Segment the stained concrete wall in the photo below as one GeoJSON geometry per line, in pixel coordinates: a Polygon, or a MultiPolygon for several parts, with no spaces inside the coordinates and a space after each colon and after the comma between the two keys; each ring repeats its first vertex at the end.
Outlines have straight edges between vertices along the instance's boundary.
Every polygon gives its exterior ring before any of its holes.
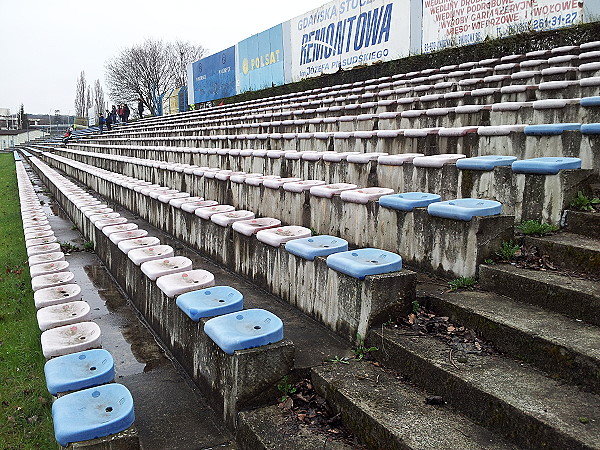
{"type": "MultiPolygon", "coordinates": [[[[325,199],[312,196],[308,192],[297,193],[252,186],[187,175],[186,188],[188,192],[225,203],[230,203],[239,209],[253,210],[257,216],[278,218],[286,223],[311,227],[318,233],[336,235],[348,240],[351,245],[359,247],[372,246],[399,253],[411,265],[446,276],[476,276],[478,264],[495,253],[502,241],[512,239],[514,220],[512,216],[479,217],[467,222],[446,219],[428,215],[424,209],[417,209],[409,213],[381,207],[375,201],[365,205],[343,202],[339,198],[325,199]]],[[[44,157],[72,176],[80,179],[94,189],[140,214],[157,227],[161,227],[170,222],[169,214],[188,214],[171,207],[174,213],[158,214],[162,206],[157,201],[111,182],[98,182],[95,177],[70,166],[69,161],[59,161],[47,153],[44,157]]],[[[189,231],[181,239],[193,240],[193,232],[189,231]]],[[[194,244],[202,248],[205,240],[194,244]]],[[[207,231],[203,228],[202,235],[206,236],[207,231]]],[[[203,220],[193,216],[198,223],[203,220]]],[[[202,227],[211,227],[208,223],[202,227]]]]}
{"type": "MultiPolygon", "coordinates": [[[[588,184],[598,176],[591,170],[572,170],[562,171],[555,175],[516,174],[508,167],[499,167],[489,172],[457,169],[455,165],[447,165],[440,169],[415,167],[411,164],[392,166],[370,162],[366,164],[349,163],[345,161],[337,162],[293,160],[266,158],[194,154],[139,150],[134,152],[137,157],[162,158],[163,168],[142,166],[138,164],[110,160],[110,155],[80,155],[67,151],[56,150],[56,153],[82,162],[146,180],[243,208],[252,209],[242,199],[245,190],[251,191],[252,186],[231,184],[232,196],[222,194],[228,192],[228,183],[180,173],[167,169],[165,159],[180,163],[214,167],[237,171],[254,172],[306,179],[317,179],[332,183],[353,183],[359,186],[385,186],[400,192],[420,191],[438,193],[443,199],[466,198],[487,198],[497,200],[503,204],[503,213],[515,216],[516,223],[531,219],[559,225],[563,212],[579,190],[586,190],[588,184]]],[[[600,150],[589,148],[599,158],[598,167],[600,167],[600,150]]]]}

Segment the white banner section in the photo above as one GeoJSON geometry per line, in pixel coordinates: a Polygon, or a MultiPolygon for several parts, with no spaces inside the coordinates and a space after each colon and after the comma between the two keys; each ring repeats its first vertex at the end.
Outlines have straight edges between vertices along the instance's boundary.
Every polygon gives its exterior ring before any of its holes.
{"type": "Polygon", "coordinates": [[[396,59],[408,55],[410,46],[410,0],[336,0],[291,20],[289,25],[291,41],[288,55],[291,59],[291,81],[358,66],[396,59]]]}
{"type": "Polygon", "coordinates": [[[423,0],[423,28],[422,51],[426,53],[442,49],[446,47],[466,45],[483,41],[486,37],[497,38],[530,31],[537,31],[558,28],[580,23],[582,14],[581,5],[578,0],[423,0]]]}

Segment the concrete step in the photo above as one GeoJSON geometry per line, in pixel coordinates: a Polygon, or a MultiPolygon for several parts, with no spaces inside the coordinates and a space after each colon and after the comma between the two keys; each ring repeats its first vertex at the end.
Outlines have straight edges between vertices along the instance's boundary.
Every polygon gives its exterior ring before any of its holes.
{"type": "Polygon", "coordinates": [[[386,450],[397,449],[432,449],[436,448],[479,449],[506,449],[515,448],[499,437],[460,414],[445,406],[426,405],[425,400],[428,394],[400,380],[394,372],[374,366],[371,362],[352,361],[347,365],[335,363],[313,368],[312,373],[312,380],[316,390],[324,397],[336,412],[340,413],[344,422],[369,448],[386,450]]]}
{"type": "Polygon", "coordinates": [[[304,425],[294,421],[290,414],[283,413],[277,406],[273,405],[249,411],[240,412],[238,416],[238,426],[236,434],[236,439],[240,449],[249,450],[311,450],[318,449],[339,450],[364,449],[363,446],[350,444],[338,441],[333,441],[329,436],[317,432],[304,425]]]}
{"type": "Polygon", "coordinates": [[[569,232],[596,239],[600,239],[600,213],[587,212],[568,210],[566,212],[566,230],[569,232]]]}
{"type": "Polygon", "coordinates": [[[574,278],[554,272],[519,268],[509,264],[496,264],[494,265],[481,265],[479,271],[479,286],[483,289],[507,296],[519,301],[539,306],[545,309],[554,311],[585,322],[600,326],[600,284],[596,282],[579,278],[574,278]]]}
{"type": "Polygon", "coordinates": [[[380,351],[374,356],[388,367],[398,371],[412,382],[432,393],[443,397],[449,405],[491,430],[499,433],[520,447],[533,449],[546,448],[592,449],[600,447],[600,399],[597,395],[583,392],[576,387],[552,379],[523,363],[501,356],[482,356],[471,354],[466,355],[458,361],[452,359],[451,349],[444,343],[430,336],[422,336],[396,328],[381,328],[370,330],[366,345],[379,347],[380,351]]]}
{"type": "Polygon", "coordinates": [[[438,285],[421,285],[419,294],[423,296],[425,305],[439,315],[449,317],[451,321],[474,330],[486,340],[491,341],[497,349],[534,365],[548,373],[554,378],[559,378],[579,385],[596,393],[600,392],[600,348],[597,344],[600,333],[600,328],[535,306],[519,302],[494,293],[478,291],[467,291],[449,292],[438,285]]]}
{"type": "Polygon", "coordinates": [[[548,255],[553,264],[563,269],[575,271],[590,274],[597,276],[600,272],[600,239],[597,239],[568,232],[565,232],[543,237],[535,237],[527,236],[524,240],[525,245],[537,247],[542,254],[548,255]]]}

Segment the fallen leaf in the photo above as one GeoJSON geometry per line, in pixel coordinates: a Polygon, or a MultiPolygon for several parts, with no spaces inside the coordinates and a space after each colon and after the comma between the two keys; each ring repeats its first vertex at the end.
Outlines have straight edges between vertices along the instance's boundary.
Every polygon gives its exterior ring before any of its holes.
{"type": "Polygon", "coordinates": [[[282,409],[286,410],[290,410],[293,406],[293,401],[292,399],[288,397],[281,405],[282,409]]]}

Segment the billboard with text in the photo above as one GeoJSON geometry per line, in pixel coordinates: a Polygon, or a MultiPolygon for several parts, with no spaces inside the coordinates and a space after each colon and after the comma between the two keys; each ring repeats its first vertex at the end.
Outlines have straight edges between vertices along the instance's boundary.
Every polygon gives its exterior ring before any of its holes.
{"type": "Polygon", "coordinates": [[[423,28],[422,49],[424,53],[440,50],[446,47],[467,45],[483,41],[486,37],[497,38],[529,31],[538,31],[562,27],[580,23],[582,19],[582,4],[577,0],[423,0],[423,28]]]}
{"type": "Polygon", "coordinates": [[[408,55],[410,47],[410,0],[336,0],[289,21],[290,33],[291,82],[304,78],[381,61],[388,61],[408,55]]]}
{"type": "Polygon", "coordinates": [[[193,99],[193,103],[199,103],[221,98],[232,96],[236,94],[235,53],[235,46],[197,61],[191,65],[191,74],[193,82],[193,99]]]}
{"type": "Polygon", "coordinates": [[[284,50],[282,24],[278,25],[244,40],[238,43],[236,60],[237,66],[237,92],[240,93],[252,90],[257,90],[278,85],[284,84],[284,50]]]}

